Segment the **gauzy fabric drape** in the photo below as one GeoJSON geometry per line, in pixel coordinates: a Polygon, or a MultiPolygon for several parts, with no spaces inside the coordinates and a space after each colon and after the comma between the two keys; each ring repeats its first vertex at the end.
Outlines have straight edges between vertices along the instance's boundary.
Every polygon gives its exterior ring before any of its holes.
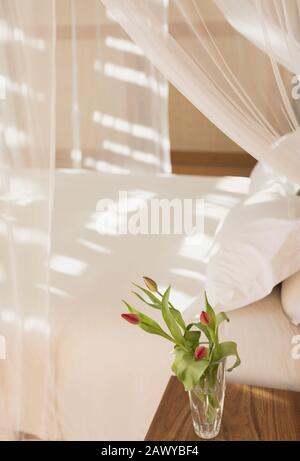
{"type": "MultiPolygon", "coordinates": [[[[170,161],[168,127],[168,82],[145,56],[142,51],[128,36],[117,22],[108,14],[104,5],[98,0],[63,0],[57,4],[57,128],[57,166],[94,169],[99,171],[123,173],[170,173],[170,161]]],[[[167,23],[167,6],[160,0],[157,4],[157,11],[163,28],[167,23]]]]}
{"type": "Polygon", "coordinates": [[[300,34],[299,20],[300,4],[297,0],[288,1],[268,0],[261,2],[254,0],[243,0],[242,6],[237,2],[233,0],[215,0],[215,4],[219,7],[228,21],[234,28],[267,54],[273,54],[276,61],[284,66],[292,72],[296,74],[300,74],[300,46],[299,42],[300,34]]]}
{"type": "Polygon", "coordinates": [[[47,434],[49,405],[51,388],[48,315],[49,311],[48,285],[52,196],[52,174],[55,158],[55,14],[55,1],[25,0],[0,0],[0,7],[0,173],[0,297],[1,301],[0,318],[0,440],[18,439],[23,429],[23,419],[29,415],[27,428],[30,432],[30,419],[38,418],[41,433],[47,434]],[[28,404],[30,395],[35,395],[37,404],[34,408],[28,404]]]}
{"type": "Polygon", "coordinates": [[[239,2],[232,0],[169,0],[169,28],[162,27],[161,19],[157,13],[157,0],[102,0],[120,24],[157,67],[194,105],[228,136],[257,159],[267,164],[296,182],[300,182],[299,75],[299,41],[300,19],[299,2],[295,0],[284,1],[278,0],[247,0],[239,2]]]}
{"type": "MultiPolygon", "coordinates": [[[[63,0],[0,0],[0,252],[0,440],[21,439],[31,437],[46,439],[60,438],[60,422],[57,416],[56,378],[53,362],[55,356],[54,333],[50,326],[53,309],[49,301],[54,289],[51,285],[53,266],[51,246],[55,166],[80,167],[109,172],[161,173],[170,171],[168,131],[168,83],[112,18],[107,15],[105,7],[97,0],[63,0]],[[90,24],[90,16],[95,21],[90,24]]],[[[162,1],[157,4],[163,28],[166,23],[166,4],[162,1]]]]}

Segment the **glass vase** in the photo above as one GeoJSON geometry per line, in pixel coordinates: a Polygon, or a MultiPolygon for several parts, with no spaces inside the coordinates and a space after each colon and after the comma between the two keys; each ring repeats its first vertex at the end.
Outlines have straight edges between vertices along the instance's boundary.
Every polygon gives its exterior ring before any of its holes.
{"type": "Polygon", "coordinates": [[[211,439],[217,436],[220,430],[222,417],[225,393],[225,371],[226,361],[225,359],[214,364],[211,364],[194,389],[189,392],[189,398],[193,425],[196,435],[203,439],[211,439]]]}

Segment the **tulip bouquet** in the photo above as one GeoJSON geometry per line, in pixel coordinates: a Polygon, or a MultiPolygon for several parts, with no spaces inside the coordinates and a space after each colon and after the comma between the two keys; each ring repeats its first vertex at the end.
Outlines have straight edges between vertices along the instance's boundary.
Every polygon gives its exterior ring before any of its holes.
{"type": "Polygon", "coordinates": [[[230,321],[224,312],[215,313],[205,294],[205,307],[200,314],[198,322],[186,324],[179,310],[174,307],[170,300],[171,286],[161,293],[156,282],[148,277],[143,277],[145,287],[133,284],[139,291],[132,291],[136,297],[150,307],[161,311],[162,317],[167,328],[163,329],[156,321],[134,308],[124,300],[123,302],[128,309],[128,313],[123,313],[122,318],[128,322],[138,326],[145,331],[151,334],[159,335],[172,343],[174,348],[174,359],[172,370],[187,391],[197,393],[197,397],[202,401],[206,399],[206,417],[209,421],[213,420],[220,405],[219,400],[214,392],[206,392],[204,388],[213,389],[217,384],[219,364],[225,361],[227,357],[234,356],[235,360],[232,366],[226,371],[231,371],[240,364],[240,360],[237,349],[237,344],[231,341],[219,342],[219,326],[224,321],[230,321]]]}

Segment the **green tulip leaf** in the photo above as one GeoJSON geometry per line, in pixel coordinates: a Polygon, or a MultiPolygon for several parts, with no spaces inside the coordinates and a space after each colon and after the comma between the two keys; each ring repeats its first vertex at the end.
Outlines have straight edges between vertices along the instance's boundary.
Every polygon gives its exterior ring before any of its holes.
{"type": "Polygon", "coordinates": [[[152,303],[158,305],[158,307],[161,303],[160,299],[156,296],[150,291],[144,288],[133,282],[132,283],[133,285],[138,288],[145,294],[146,294],[152,303]]]}
{"type": "Polygon", "coordinates": [[[212,361],[215,362],[219,361],[230,356],[234,356],[236,358],[234,363],[232,367],[231,367],[226,371],[231,371],[235,368],[240,365],[241,361],[237,350],[237,345],[236,343],[231,341],[226,341],[228,342],[223,342],[218,344],[215,348],[212,355],[212,361]]]}
{"type": "Polygon", "coordinates": [[[180,312],[180,311],[171,306],[170,307],[170,312],[171,312],[173,316],[176,321],[185,332],[186,326],[186,325],[180,312]]]}
{"type": "Polygon", "coordinates": [[[175,319],[170,310],[169,303],[169,296],[171,287],[168,287],[163,296],[162,303],[162,315],[165,322],[174,339],[177,344],[184,344],[184,340],[180,329],[175,319]]]}
{"type": "Polygon", "coordinates": [[[201,332],[199,331],[192,331],[186,330],[184,334],[184,337],[193,348],[197,347],[199,343],[201,332]]]}
{"type": "Polygon", "coordinates": [[[149,306],[159,310],[161,310],[161,304],[155,304],[151,303],[146,300],[138,293],[134,291],[131,292],[135,295],[135,296],[149,306]]]}
{"type": "Polygon", "coordinates": [[[221,312],[216,315],[216,328],[218,328],[221,323],[226,320],[228,322],[230,321],[228,317],[225,312],[221,312]]]}
{"type": "Polygon", "coordinates": [[[212,307],[209,302],[207,297],[206,290],[205,292],[205,309],[208,315],[210,320],[212,330],[213,329],[215,329],[216,325],[216,315],[213,308],[212,307]]]}
{"type": "Polygon", "coordinates": [[[158,326],[149,325],[148,323],[141,322],[139,325],[140,328],[148,333],[158,335],[165,338],[174,343],[174,342],[173,338],[168,335],[167,333],[162,330],[160,326],[156,327],[158,326]]]}
{"type": "Polygon", "coordinates": [[[210,344],[213,344],[216,340],[216,336],[214,332],[213,328],[207,325],[204,325],[200,322],[196,322],[198,323],[193,323],[188,325],[189,329],[190,328],[193,326],[194,326],[204,333],[210,344]]]}
{"type": "Polygon", "coordinates": [[[192,390],[197,384],[209,365],[209,361],[204,359],[197,361],[194,357],[193,353],[185,351],[185,350],[179,347],[175,347],[175,358],[172,366],[172,370],[177,377],[179,381],[183,384],[186,391],[192,390]]]}
{"type": "Polygon", "coordinates": [[[166,333],[156,321],[144,314],[134,308],[125,301],[123,299],[123,302],[127,308],[129,312],[133,313],[138,314],[139,318],[140,318],[140,322],[138,325],[140,328],[149,333],[158,335],[163,337],[174,343],[174,341],[172,337],[166,333]]]}
{"type": "MultiPolygon", "coordinates": [[[[173,316],[177,322],[182,328],[184,331],[186,327],[186,326],[180,311],[171,306],[170,305],[170,310],[173,316]]],[[[132,291],[133,294],[146,304],[151,307],[156,309],[161,310],[162,307],[160,299],[158,302],[152,303],[149,302],[142,297],[138,292],[134,291],[132,291]]],[[[141,287],[139,288],[144,290],[149,298],[151,293],[152,298],[158,299],[158,298],[154,296],[151,292],[149,292],[141,287]]]]}

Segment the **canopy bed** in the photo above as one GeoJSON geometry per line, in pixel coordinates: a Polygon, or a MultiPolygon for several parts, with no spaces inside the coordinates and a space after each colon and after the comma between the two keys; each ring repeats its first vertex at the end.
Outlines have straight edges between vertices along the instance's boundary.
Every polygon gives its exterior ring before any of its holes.
{"type": "Polygon", "coordinates": [[[230,311],[231,321],[224,330],[224,336],[237,338],[243,363],[231,378],[238,382],[300,391],[300,361],[292,351],[300,334],[298,307],[285,290],[282,300],[279,284],[288,280],[300,270],[300,204],[299,105],[291,95],[293,75],[299,73],[299,2],[245,0],[248,22],[232,1],[138,0],[103,0],[95,24],[99,55],[93,55],[95,95],[87,118],[80,116],[88,80],[78,80],[81,59],[89,59],[84,53],[78,53],[77,22],[84,2],[70,0],[72,29],[70,127],[72,169],[55,169],[57,118],[55,101],[59,84],[55,53],[64,35],[62,27],[56,41],[55,1],[23,0],[0,0],[0,39],[3,45],[0,59],[1,139],[0,240],[2,259],[0,270],[0,334],[6,338],[7,360],[0,360],[0,439],[18,439],[22,432],[44,440],[131,440],[144,438],[168,378],[168,346],[144,337],[141,349],[136,348],[130,330],[124,329],[119,318],[120,302],[130,282],[145,274],[154,276],[167,286],[171,279],[178,288],[173,300],[186,318],[193,320],[202,302],[205,288],[218,309],[230,311]],[[250,178],[230,177],[190,177],[171,175],[167,123],[167,78],[231,139],[260,161],[250,178]],[[204,231],[196,243],[185,235],[114,235],[115,215],[108,215],[106,235],[99,233],[97,203],[100,198],[116,199],[119,190],[128,190],[131,202],[128,213],[134,212],[140,201],[154,198],[204,198],[204,231]],[[91,122],[99,128],[97,157],[82,149],[83,125],[91,122]],[[146,357],[148,366],[138,368],[135,364],[146,357]],[[110,32],[118,28],[118,41],[113,41],[110,32]],[[113,62],[116,50],[123,53],[113,62]],[[258,24],[258,33],[253,35],[253,27],[258,24]]]}

